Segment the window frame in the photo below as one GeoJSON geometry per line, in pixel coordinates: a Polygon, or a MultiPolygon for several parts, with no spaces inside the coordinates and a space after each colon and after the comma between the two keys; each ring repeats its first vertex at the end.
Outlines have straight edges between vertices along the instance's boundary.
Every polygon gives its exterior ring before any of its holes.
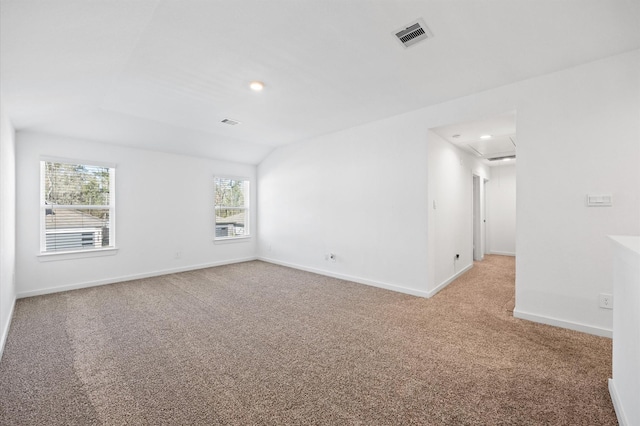
{"type": "Polygon", "coordinates": [[[248,240],[252,238],[251,209],[251,196],[252,186],[251,179],[247,177],[224,175],[214,175],[214,243],[226,243],[244,241],[248,240]],[[243,210],[245,214],[244,235],[233,236],[219,237],[216,234],[218,224],[217,219],[217,211],[221,209],[226,209],[243,210]],[[216,194],[217,188],[216,184],[219,179],[244,182],[243,195],[244,203],[244,207],[228,206],[218,206],[216,202],[216,194]]]}
{"type": "MultiPolygon", "coordinates": [[[[40,239],[39,256],[42,261],[54,260],[72,258],[81,258],[116,254],[117,250],[116,237],[116,165],[112,163],[107,163],[99,161],[83,160],[70,158],[48,157],[41,157],[39,163],[40,167],[40,197],[39,195],[40,205],[39,213],[40,221],[40,239]],[[75,165],[109,168],[109,204],[92,206],[90,205],[81,205],[83,209],[95,208],[102,209],[108,209],[109,215],[109,246],[80,249],[56,250],[47,250],[46,209],[52,207],[46,204],[45,189],[45,179],[46,169],[45,162],[75,165]]],[[[71,209],[73,206],[58,206],[58,208],[71,209]]]]}

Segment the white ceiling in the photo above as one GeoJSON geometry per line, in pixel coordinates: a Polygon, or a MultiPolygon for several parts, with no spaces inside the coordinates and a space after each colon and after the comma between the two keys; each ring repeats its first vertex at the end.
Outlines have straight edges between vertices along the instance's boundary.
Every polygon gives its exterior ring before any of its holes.
{"type": "Polygon", "coordinates": [[[511,112],[467,122],[447,125],[431,129],[442,138],[466,151],[489,166],[497,166],[515,163],[515,159],[510,159],[506,162],[489,159],[515,156],[517,143],[516,130],[516,111],[511,112]],[[482,136],[490,136],[490,139],[483,139],[482,136]]]}
{"type": "Polygon", "coordinates": [[[3,106],[17,130],[31,130],[159,150],[197,155],[256,164],[277,147],[623,52],[640,48],[640,2],[633,0],[349,0],[241,0],[135,0],[0,0],[0,80],[3,106]],[[393,31],[422,17],[435,36],[405,50],[394,37],[393,31]],[[266,83],[263,93],[250,92],[248,82],[258,79],[266,83]],[[219,122],[225,118],[240,120],[242,125],[230,126],[219,122]]]}

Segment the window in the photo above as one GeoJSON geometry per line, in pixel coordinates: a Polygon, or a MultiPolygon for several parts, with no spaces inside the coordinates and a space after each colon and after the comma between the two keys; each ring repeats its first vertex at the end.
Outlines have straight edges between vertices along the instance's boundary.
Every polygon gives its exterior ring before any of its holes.
{"type": "Polygon", "coordinates": [[[41,252],[46,253],[72,252],[110,248],[115,247],[114,206],[115,168],[110,167],[61,162],[41,161],[41,252]]]}
{"type": "Polygon", "coordinates": [[[249,224],[249,180],[215,177],[215,239],[218,240],[248,237],[250,235],[249,224]]]}

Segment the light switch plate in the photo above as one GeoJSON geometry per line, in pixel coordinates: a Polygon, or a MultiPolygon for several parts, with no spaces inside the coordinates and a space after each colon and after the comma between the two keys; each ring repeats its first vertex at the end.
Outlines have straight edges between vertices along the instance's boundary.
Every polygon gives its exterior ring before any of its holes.
{"type": "Polygon", "coordinates": [[[586,202],[587,206],[592,207],[605,207],[612,206],[613,198],[611,194],[602,194],[598,195],[588,194],[586,197],[586,202]]]}

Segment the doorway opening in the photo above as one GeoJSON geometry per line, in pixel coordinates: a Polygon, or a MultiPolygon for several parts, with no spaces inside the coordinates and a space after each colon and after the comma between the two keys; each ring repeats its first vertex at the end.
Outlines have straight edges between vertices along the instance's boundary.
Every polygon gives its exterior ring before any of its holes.
{"type": "Polygon", "coordinates": [[[516,130],[516,111],[505,113],[468,122],[453,124],[431,129],[436,134],[455,147],[460,157],[460,165],[467,168],[467,190],[457,196],[460,203],[467,203],[469,210],[464,228],[468,230],[466,248],[469,267],[475,262],[482,262],[488,256],[498,255],[515,257],[516,253],[516,147],[517,143],[516,130]]]}
{"type": "Polygon", "coordinates": [[[486,222],[484,211],[485,201],[484,196],[485,192],[482,189],[484,185],[480,185],[482,180],[483,184],[489,180],[483,179],[478,175],[474,174],[472,187],[473,189],[473,199],[472,204],[473,216],[473,261],[482,261],[485,253],[485,239],[486,235],[483,231],[484,225],[486,222]]]}

